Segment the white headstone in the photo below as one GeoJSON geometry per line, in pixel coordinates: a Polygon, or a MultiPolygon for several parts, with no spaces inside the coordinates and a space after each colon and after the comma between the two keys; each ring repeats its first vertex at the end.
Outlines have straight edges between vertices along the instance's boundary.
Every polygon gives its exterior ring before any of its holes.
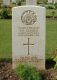
{"type": "Polygon", "coordinates": [[[3,5],[7,6],[10,5],[10,0],[3,0],[3,5]]]}
{"type": "Polygon", "coordinates": [[[36,0],[26,0],[26,5],[36,5],[36,0]]]}
{"type": "Polygon", "coordinates": [[[52,0],[48,0],[48,3],[52,3],[54,1],[52,0]]]}
{"type": "Polygon", "coordinates": [[[16,0],[12,0],[12,3],[16,3],[16,0]]]}
{"type": "Polygon", "coordinates": [[[57,3],[57,0],[54,0],[54,3],[57,3]]]}
{"type": "Polygon", "coordinates": [[[12,11],[13,11],[12,20],[12,52],[13,64],[13,68],[15,68],[21,63],[28,63],[38,68],[39,69],[45,69],[45,8],[43,7],[31,5],[31,7],[29,4],[28,6],[24,6],[14,7],[12,11]]]}

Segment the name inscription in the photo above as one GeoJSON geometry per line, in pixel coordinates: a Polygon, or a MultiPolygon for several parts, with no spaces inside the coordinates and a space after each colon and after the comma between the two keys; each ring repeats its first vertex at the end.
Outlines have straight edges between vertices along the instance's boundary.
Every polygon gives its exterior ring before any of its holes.
{"type": "Polygon", "coordinates": [[[18,27],[18,36],[39,36],[39,27],[18,27]]]}

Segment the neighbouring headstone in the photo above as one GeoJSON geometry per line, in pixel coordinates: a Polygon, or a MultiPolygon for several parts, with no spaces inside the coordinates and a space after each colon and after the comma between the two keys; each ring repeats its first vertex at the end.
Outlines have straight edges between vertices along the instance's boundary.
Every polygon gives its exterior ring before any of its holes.
{"type": "Polygon", "coordinates": [[[36,0],[26,0],[26,5],[37,5],[36,2],[36,0]]]}
{"type": "MultiPolygon", "coordinates": [[[[45,22],[46,24],[45,19],[45,15],[46,17],[45,12],[45,8],[40,6],[36,6],[29,4],[31,5],[23,6],[14,7],[12,11],[12,56],[13,60],[12,58],[13,69],[17,67],[20,63],[27,63],[32,65],[38,68],[39,69],[45,69],[45,22]]],[[[32,3],[34,3],[34,0],[32,0],[32,3]]]]}
{"type": "Polygon", "coordinates": [[[12,3],[16,3],[16,0],[12,0],[12,3]]]}
{"type": "Polygon", "coordinates": [[[48,3],[53,3],[53,0],[48,0],[48,3]]]}
{"type": "Polygon", "coordinates": [[[54,0],[54,3],[57,3],[57,0],[54,0]]]}
{"type": "Polygon", "coordinates": [[[10,5],[10,0],[3,0],[3,5],[7,6],[10,5]]]}

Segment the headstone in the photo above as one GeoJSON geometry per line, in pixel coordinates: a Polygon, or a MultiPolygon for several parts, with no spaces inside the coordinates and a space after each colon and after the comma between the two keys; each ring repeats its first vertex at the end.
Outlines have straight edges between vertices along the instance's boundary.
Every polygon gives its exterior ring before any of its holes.
{"type": "Polygon", "coordinates": [[[54,0],[54,3],[57,3],[57,0],[54,0]]]}
{"type": "Polygon", "coordinates": [[[36,0],[26,0],[26,5],[36,5],[36,0]]]}
{"type": "Polygon", "coordinates": [[[10,0],[3,0],[3,5],[7,6],[10,5],[10,0]]]}
{"type": "MultiPolygon", "coordinates": [[[[28,6],[24,6],[14,7],[12,11],[13,12],[12,15],[13,13],[12,18],[12,56],[13,60],[12,58],[13,64],[13,69],[16,68],[20,63],[24,64],[22,63],[27,63],[32,65],[38,68],[39,69],[45,69],[45,15],[46,17],[45,13],[45,9],[44,7],[31,5],[26,5],[28,6]]],[[[33,1],[35,0],[31,0],[33,1]]]]}
{"type": "Polygon", "coordinates": [[[48,0],[48,3],[53,3],[53,0],[48,0]]]}
{"type": "Polygon", "coordinates": [[[16,0],[12,0],[12,3],[16,3],[16,0]]]}

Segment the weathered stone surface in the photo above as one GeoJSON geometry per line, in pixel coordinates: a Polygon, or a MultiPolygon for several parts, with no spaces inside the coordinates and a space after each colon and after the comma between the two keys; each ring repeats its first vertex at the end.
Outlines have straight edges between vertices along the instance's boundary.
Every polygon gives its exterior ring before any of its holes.
{"type": "Polygon", "coordinates": [[[14,7],[13,10],[13,15],[12,19],[13,17],[12,24],[12,54],[13,68],[14,68],[18,67],[15,65],[18,63],[28,63],[38,67],[38,69],[45,69],[45,8],[43,7],[30,5],[28,6],[24,6],[14,7]]]}

